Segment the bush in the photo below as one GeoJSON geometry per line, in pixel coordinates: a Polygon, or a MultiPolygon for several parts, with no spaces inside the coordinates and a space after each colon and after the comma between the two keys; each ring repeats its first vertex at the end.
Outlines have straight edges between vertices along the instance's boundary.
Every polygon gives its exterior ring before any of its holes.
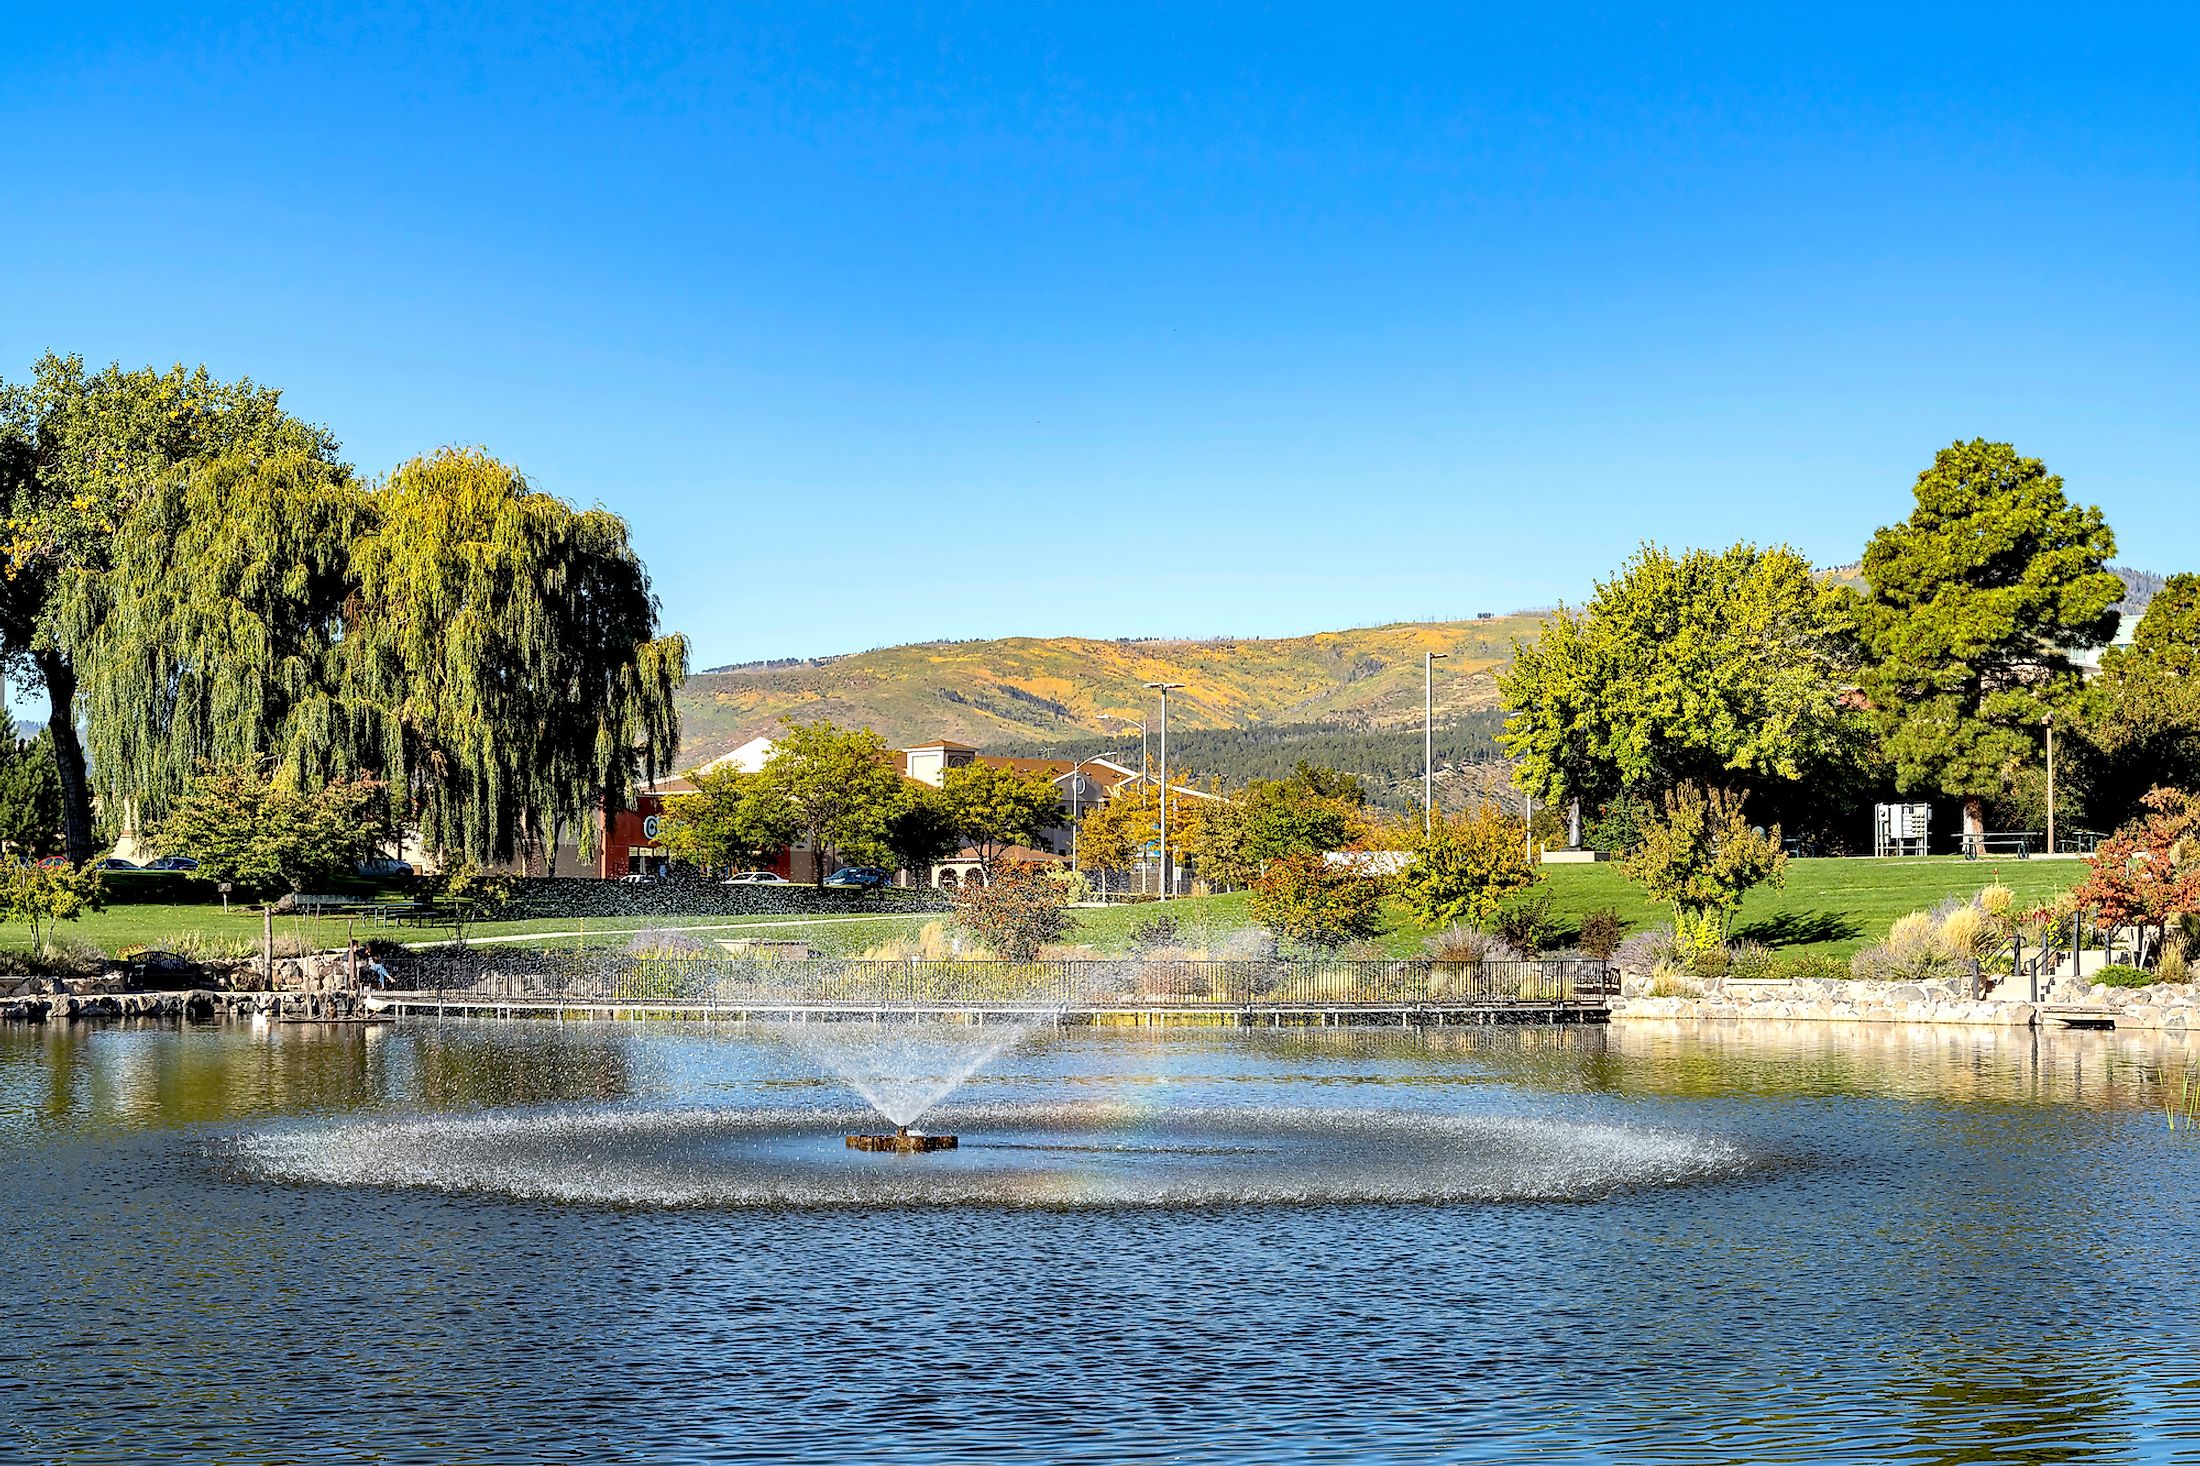
{"type": "Polygon", "coordinates": [[[1550,899],[1547,895],[1515,902],[1496,913],[1494,927],[1497,934],[1506,944],[1526,954],[1533,955],[1542,951],[1549,942],[1554,930],[1550,899]]]}
{"type": "Polygon", "coordinates": [[[1490,934],[1456,923],[1426,937],[1423,948],[1432,960],[1450,963],[1477,963],[1483,960],[1488,950],[1497,942],[1490,934]]]}
{"type": "Polygon", "coordinates": [[[1785,965],[1784,972],[1789,978],[1819,980],[1845,980],[1851,976],[1850,966],[1839,958],[1823,953],[1811,953],[1792,958],[1785,965]]]}
{"type": "Polygon", "coordinates": [[[1031,865],[1004,866],[989,883],[963,884],[956,896],[956,923],[975,940],[1011,961],[1031,961],[1040,946],[1056,941],[1072,925],[1066,913],[1067,902],[1061,885],[1031,865]]]}
{"type": "Polygon", "coordinates": [[[1272,862],[1254,885],[1250,905],[1254,918],[1282,938],[1321,948],[1334,949],[1357,939],[1375,936],[1380,929],[1383,882],[1348,866],[1332,864],[1318,856],[1292,856],[1272,862]]]}
{"type": "Polygon", "coordinates": [[[1583,843],[1587,848],[1618,856],[1628,855],[1641,843],[1643,829],[1655,815],[1655,809],[1646,801],[1631,795],[1622,794],[1590,815],[1583,825],[1583,843]]]}
{"type": "Polygon", "coordinates": [[[1668,925],[1627,936],[1615,949],[1609,960],[1625,972],[1640,976],[1654,974],[1658,969],[1676,964],[1678,954],[1673,932],[1668,925]]]}
{"type": "MultiPolygon", "coordinates": [[[[1973,964],[1992,954],[2006,940],[2005,927],[1988,906],[1983,892],[1980,898],[1947,901],[1929,911],[1914,911],[1894,921],[1884,942],[1860,951],[1851,961],[1852,976],[1872,981],[1919,982],[1968,977],[1973,964]]],[[[2007,903],[1996,896],[1996,904],[2008,909],[2007,903]]]]}
{"type": "Polygon", "coordinates": [[[1490,805],[1477,812],[1434,817],[1412,845],[1414,858],[1400,873],[1401,898],[1417,919],[1429,923],[1462,921],[1481,926],[1497,917],[1500,903],[1514,893],[1528,888],[1540,879],[1540,872],[1529,858],[1526,823],[1490,805]]]}
{"type": "Polygon", "coordinates": [[[1587,913],[1580,922],[1578,944],[1584,955],[1600,961],[1609,961],[1618,948],[1625,933],[1626,924],[1615,908],[1605,907],[1587,913]]]}
{"type": "Polygon", "coordinates": [[[1727,980],[1762,980],[1775,978],[1781,975],[1774,955],[1770,949],[1756,942],[1740,942],[1726,949],[1728,960],[1726,974],[1727,980]]]}
{"type": "Polygon", "coordinates": [[[1129,929],[1129,941],[1134,950],[1142,952],[1175,945],[1179,941],[1180,925],[1174,916],[1166,914],[1158,914],[1133,921],[1129,929]]]}

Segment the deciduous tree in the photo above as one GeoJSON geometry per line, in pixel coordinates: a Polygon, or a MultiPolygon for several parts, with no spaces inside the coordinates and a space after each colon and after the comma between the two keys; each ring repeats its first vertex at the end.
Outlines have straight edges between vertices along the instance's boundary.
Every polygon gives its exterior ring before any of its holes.
{"type": "Polygon", "coordinates": [[[1539,800],[1602,803],[1632,792],[1649,796],[1687,780],[1735,786],[1801,778],[1839,751],[1843,686],[1854,660],[1843,599],[1794,550],[1738,545],[1721,553],[1644,548],[1578,612],[1563,609],[1545,621],[1538,641],[1516,645],[1513,665],[1498,680],[1509,716],[1502,742],[1519,761],[1515,780],[1539,800]]]}
{"type": "Polygon", "coordinates": [[[338,779],[306,791],[288,780],[271,779],[263,766],[242,763],[206,770],[183,789],[166,816],[148,831],[148,844],[158,853],[189,856],[199,862],[197,874],[205,880],[230,883],[243,895],[263,895],[284,890],[295,892],[346,872],[378,850],[389,835],[386,789],[368,779],[338,779]]]}
{"type": "Polygon", "coordinates": [[[1626,860],[1625,869],[1653,900],[1673,907],[1677,946],[1693,956],[1724,944],[1743,896],[1761,884],[1783,885],[1786,863],[1778,826],[1762,831],[1753,828],[1743,814],[1743,797],[1726,790],[1685,784],[1663,796],[1657,813],[1640,827],[1640,843],[1626,860]]]}
{"type": "Polygon", "coordinates": [[[745,800],[753,829],[786,829],[791,837],[805,840],[815,855],[816,883],[823,886],[829,852],[861,858],[875,854],[885,859],[886,824],[905,802],[901,779],[884,739],[870,729],[842,729],[828,722],[798,723],[789,721],[761,769],[747,782],[745,800]]]}
{"type": "Polygon", "coordinates": [[[342,703],[337,659],[342,650],[352,545],[364,517],[366,497],[341,466],[294,446],[263,453],[236,451],[178,466],[142,491],[109,541],[107,569],[67,599],[64,625],[76,655],[95,791],[103,806],[151,824],[203,766],[263,760],[294,783],[309,784],[360,772],[361,710],[342,703]]]}
{"type": "Polygon", "coordinates": [[[964,845],[956,820],[939,791],[920,785],[906,790],[903,804],[886,818],[883,841],[896,866],[910,873],[919,886],[926,882],[932,866],[959,850],[964,845]]]}
{"type": "Polygon", "coordinates": [[[989,883],[1005,851],[1014,846],[1034,847],[1040,833],[1062,820],[1062,809],[1054,785],[1042,775],[1005,766],[976,761],[945,770],[940,789],[941,803],[957,831],[976,853],[981,872],[989,883]]]}
{"type": "MultiPolygon", "coordinates": [[[[2145,794],[2158,785],[2200,789],[2200,662],[2200,575],[2171,576],[2149,605],[2129,646],[2112,646],[2104,653],[2101,676],[2087,688],[2076,733],[2082,782],[2094,817],[2109,825],[2120,824],[2135,814],[2145,794]]],[[[2071,786],[2066,762],[2065,790],[2071,786]]]]}
{"type": "Polygon", "coordinates": [[[99,871],[69,863],[43,864],[22,863],[0,868],[0,918],[30,925],[35,955],[43,959],[53,923],[75,920],[86,910],[98,910],[104,903],[104,887],[99,871]]]}
{"type": "MultiPolygon", "coordinates": [[[[1085,814],[1079,824],[1077,849],[1081,866],[1104,871],[1130,870],[1148,849],[1158,847],[1161,806],[1157,785],[1148,782],[1124,783],[1103,806],[1085,814]]],[[[1196,842],[1200,821],[1205,818],[1204,801],[1195,801],[1176,793],[1170,799],[1169,854],[1180,861],[1196,842]]]]}
{"type": "Polygon", "coordinates": [[[1364,796],[1356,780],[1302,763],[1292,777],[1281,780],[1254,780],[1227,802],[1205,802],[1187,829],[1186,846],[1199,871],[1210,879],[1234,885],[1250,885],[1270,862],[1289,856],[1324,853],[1344,848],[1361,828],[1364,796]]]}
{"type": "Polygon", "coordinates": [[[422,893],[431,905],[446,912],[452,925],[455,944],[463,950],[469,924],[492,918],[511,904],[517,885],[512,874],[485,868],[463,856],[422,882],[422,893]]]}
{"type": "Polygon", "coordinates": [[[731,871],[767,860],[786,846],[792,826],[784,819],[770,825],[759,821],[758,814],[770,810],[770,802],[748,799],[746,790],[755,776],[728,766],[695,770],[686,776],[695,792],[668,795],[663,802],[658,842],[669,857],[708,871],[731,871]]]}
{"type": "Polygon", "coordinates": [[[2172,926],[2200,913],[2200,796],[2164,787],[2151,792],[2143,802],[2144,813],[2105,838],[2091,860],[2089,875],[2073,894],[2077,906],[2092,908],[2100,920],[2112,925],[2135,924],[2148,936],[2150,949],[2158,954],[2172,926]]]}

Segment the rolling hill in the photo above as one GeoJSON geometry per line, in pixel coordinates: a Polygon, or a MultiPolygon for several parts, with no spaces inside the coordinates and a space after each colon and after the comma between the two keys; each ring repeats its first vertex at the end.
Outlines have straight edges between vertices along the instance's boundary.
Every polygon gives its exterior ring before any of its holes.
{"type": "Polygon", "coordinates": [[[1106,713],[1141,721],[1154,702],[1146,682],[1183,682],[1170,704],[1172,730],[1278,726],[1383,729],[1417,727],[1422,717],[1423,652],[1440,653],[1435,690],[1439,723],[1496,707],[1493,673],[1508,658],[1514,638],[1533,636],[1539,617],[1523,614],[1464,622],[1404,623],[1280,639],[1132,640],[1025,638],[905,645],[832,658],[713,669],[692,675],[680,696],[683,736],[680,768],[692,767],[792,718],[871,726],[898,745],[942,736],[986,748],[1124,733],[1106,713]]]}

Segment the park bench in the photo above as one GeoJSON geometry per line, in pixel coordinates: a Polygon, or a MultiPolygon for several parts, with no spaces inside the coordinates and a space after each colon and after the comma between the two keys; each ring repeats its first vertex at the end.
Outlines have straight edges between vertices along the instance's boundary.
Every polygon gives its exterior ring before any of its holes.
{"type": "Polygon", "coordinates": [[[305,915],[323,915],[340,914],[358,904],[356,898],[339,895],[321,895],[298,893],[291,898],[291,906],[297,913],[305,915]]]}
{"type": "Polygon", "coordinates": [[[2034,845],[2040,838],[2037,832],[1989,832],[1959,834],[1962,853],[1966,859],[1975,860],[1988,855],[2012,856],[2018,859],[2028,859],[2032,853],[2034,845]]]}

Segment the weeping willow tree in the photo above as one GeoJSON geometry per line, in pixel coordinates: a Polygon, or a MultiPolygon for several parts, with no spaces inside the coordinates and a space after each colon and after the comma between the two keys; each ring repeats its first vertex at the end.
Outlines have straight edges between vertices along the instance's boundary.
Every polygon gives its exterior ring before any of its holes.
{"type": "Polygon", "coordinates": [[[265,456],[240,452],[189,465],[144,489],[112,536],[105,573],[81,578],[63,619],[81,669],[80,701],[88,732],[92,783],[104,810],[142,827],[163,817],[190,780],[208,765],[270,767],[277,783],[306,789],[360,771],[371,720],[342,701],[339,659],[351,544],[363,525],[366,496],[344,468],[312,453],[279,449],[265,456]]]}
{"type": "Polygon", "coordinates": [[[0,384],[0,660],[35,679],[45,690],[61,795],[65,849],[80,861],[94,849],[93,807],[76,697],[88,665],[82,637],[100,621],[92,607],[117,604],[100,590],[113,565],[114,543],[138,507],[194,465],[234,453],[292,453],[336,467],[336,443],[326,432],[285,412],[278,392],[245,380],[225,383],[199,368],[87,370],[81,357],[46,355],[36,362],[30,380],[0,384]]]}
{"type": "Polygon", "coordinates": [[[636,782],[668,765],[679,741],[673,696],[686,676],[686,639],[656,636],[657,605],[621,518],[602,509],[579,510],[531,487],[520,473],[478,450],[446,449],[403,465],[367,499],[367,522],[352,551],[353,592],[345,613],[339,698],[368,722],[366,753],[428,848],[449,857],[496,863],[540,853],[572,829],[586,854],[593,847],[597,812],[630,799],[636,782]]]}

